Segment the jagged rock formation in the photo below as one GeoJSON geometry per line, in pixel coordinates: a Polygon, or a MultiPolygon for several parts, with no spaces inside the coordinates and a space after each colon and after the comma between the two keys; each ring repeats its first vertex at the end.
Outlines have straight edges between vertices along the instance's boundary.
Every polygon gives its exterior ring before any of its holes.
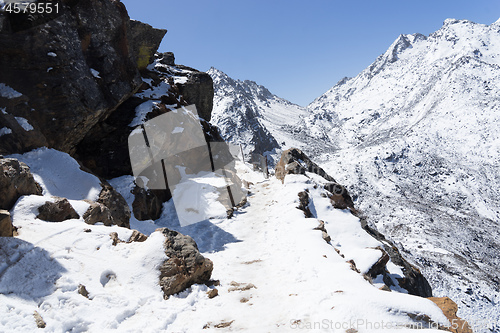
{"type": "Polygon", "coordinates": [[[12,158],[0,158],[0,209],[5,209],[10,210],[21,195],[28,195],[33,194],[38,195],[42,195],[42,189],[38,183],[34,179],[28,166],[24,163],[12,158]]]}
{"type": "MultiPolygon", "coordinates": [[[[375,248],[382,253],[379,258],[364,275],[370,280],[375,278],[381,276],[388,289],[395,285],[386,266],[389,261],[398,266],[401,267],[404,277],[395,278],[398,282],[399,286],[406,290],[409,294],[425,297],[432,297],[432,291],[431,287],[418,268],[410,264],[407,260],[403,258],[395,244],[388,240],[379,232],[375,229],[368,226],[365,218],[360,218],[361,227],[370,235],[379,241],[381,246],[375,248]]],[[[325,184],[322,186],[330,193],[324,195],[329,197],[333,206],[338,209],[350,209],[352,214],[357,215],[358,213],[355,209],[350,195],[344,187],[335,182],[334,178],[329,175],[322,169],[313,162],[300,150],[293,148],[282,153],[282,157],[276,167],[276,175],[282,175],[282,182],[287,174],[302,174],[306,175],[305,171],[313,173],[323,178],[325,184]],[[342,206],[338,205],[340,201],[344,204],[342,206]]],[[[298,193],[300,205],[297,208],[303,211],[306,217],[314,217],[309,207],[310,205],[309,195],[307,191],[298,193]]],[[[320,220],[320,225],[314,229],[322,231],[324,240],[330,243],[330,238],[324,226],[324,222],[320,220]]],[[[358,271],[355,262],[350,261],[354,271],[358,271]]]]}
{"type": "MultiPolygon", "coordinates": [[[[205,119],[211,119],[211,103],[206,102],[213,99],[213,89],[210,77],[205,73],[179,65],[168,65],[163,63],[165,54],[157,54],[154,65],[142,71],[144,82],[140,90],[121,105],[105,120],[99,123],[91,129],[81,143],[77,146],[76,155],[84,165],[100,176],[109,179],[132,173],[128,149],[128,137],[132,131],[139,123],[132,125],[137,116],[137,110],[142,110],[147,104],[149,109],[143,114],[143,122],[169,111],[173,108],[195,104],[197,108],[199,115],[205,119]],[[190,99],[182,94],[181,90],[190,94],[194,96],[190,99]]],[[[218,137],[218,141],[222,140],[215,129],[210,129],[214,136],[218,137]]]]}
{"type": "Polygon", "coordinates": [[[194,240],[189,236],[183,235],[175,231],[164,228],[159,230],[165,237],[165,252],[169,259],[164,262],[160,268],[160,285],[164,293],[164,297],[166,298],[183,290],[196,283],[207,283],[210,279],[213,268],[213,264],[211,260],[205,258],[199,253],[198,248],[194,240]]]}

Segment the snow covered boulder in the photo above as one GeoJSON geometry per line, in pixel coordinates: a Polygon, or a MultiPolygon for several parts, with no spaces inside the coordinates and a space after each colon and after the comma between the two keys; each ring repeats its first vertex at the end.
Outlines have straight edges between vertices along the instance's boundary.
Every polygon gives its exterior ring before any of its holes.
{"type": "Polygon", "coordinates": [[[176,231],[165,228],[156,230],[162,232],[165,237],[164,248],[168,259],[164,261],[160,268],[160,285],[164,293],[164,297],[166,300],[169,296],[180,292],[194,284],[201,284],[209,281],[213,269],[213,265],[212,261],[202,256],[199,251],[196,242],[189,236],[183,235],[176,231]]]}
{"type": "Polygon", "coordinates": [[[38,208],[39,213],[36,218],[50,222],[60,222],[71,219],[79,219],[80,217],[76,212],[70,203],[66,198],[56,198],[55,202],[48,201],[44,204],[38,208]]]}
{"type": "Polygon", "coordinates": [[[0,210],[0,237],[12,237],[13,235],[13,228],[11,219],[10,214],[8,211],[4,210],[0,210]]]}
{"type": "Polygon", "coordinates": [[[13,158],[0,159],[0,209],[5,209],[10,210],[20,196],[33,194],[38,195],[42,195],[42,189],[38,183],[34,179],[29,167],[25,163],[13,158]]]}

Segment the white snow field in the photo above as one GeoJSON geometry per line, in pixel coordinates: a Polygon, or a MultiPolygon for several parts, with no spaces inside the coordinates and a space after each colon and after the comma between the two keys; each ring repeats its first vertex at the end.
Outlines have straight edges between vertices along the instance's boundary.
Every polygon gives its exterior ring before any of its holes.
{"type": "MultiPolygon", "coordinates": [[[[114,231],[126,242],[133,231],[124,228],[85,224],[82,218],[56,223],[36,219],[37,207],[54,196],[68,196],[77,213],[82,214],[88,206],[84,199],[91,197],[99,185],[67,155],[47,148],[17,156],[28,164],[43,188],[44,196],[22,196],[11,211],[13,222],[20,234],[13,238],[0,238],[0,332],[38,332],[34,317],[35,310],[47,324],[44,332],[207,332],[215,331],[284,332],[294,331],[359,332],[396,330],[400,332],[429,327],[429,323],[414,318],[427,318],[442,325],[449,324],[440,309],[429,300],[396,291],[383,291],[363,278],[361,274],[351,269],[346,260],[354,259],[363,274],[378,258],[370,248],[381,244],[361,229],[360,221],[346,210],[334,209],[322,194],[322,187],[304,175],[288,175],[283,184],[274,177],[267,180],[241,163],[236,164],[239,176],[252,184],[247,205],[235,212],[233,219],[213,219],[184,227],[180,227],[172,202],[166,202],[163,217],[156,221],[131,221],[132,227],[150,235],[144,243],[119,243],[113,246],[109,234],[114,231]],[[206,292],[215,287],[196,285],[164,301],[159,284],[159,266],[166,258],[163,248],[163,235],[153,230],[160,227],[168,227],[190,235],[196,240],[202,253],[214,262],[213,280],[220,280],[217,297],[210,299],[206,292]],[[298,193],[307,189],[314,218],[305,218],[298,206],[298,193]],[[321,231],[313,230],[318,224],[318,219],[323,220],[331,239],[330,245],[323,240],[321,231]],[[88,299],[78,292],[82,284],[88,292],[88,299]],[[344,254],[344,259],[336,252],[335,247],[344,254]]],[[[110,181],[131,202],[130,188],[133,177],[121,177],[110,181]]],[[[398,267],[389,265],[392,274],[398,275],[398,267]]]]}

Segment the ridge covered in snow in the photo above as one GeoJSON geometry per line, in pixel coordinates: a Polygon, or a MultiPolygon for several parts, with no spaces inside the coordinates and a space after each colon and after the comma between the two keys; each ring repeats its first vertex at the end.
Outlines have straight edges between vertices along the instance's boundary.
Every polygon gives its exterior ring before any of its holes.
{"type": "MultiPolygon", "coordinates": [[[[500,21],[489,25],[479,24],[465,20],[447,19],[439,30],[427,36],[420,34],[400,35],[387,51],[356,77],[343,79],[307,107],[307,115],[301,113],[297,122],[289,126],[277,143],[299,141],[296,145],[319,160],[321,166],[349,188],[355,199],[355,203],[370,223],[399,243],[406,255],[421,267],[438,296],[449,296],[459,304],[459,314],[473,323],[494,323],[497,327],[500,320],[499,292],[500,206],[498,199],[500,195],[500,130],[500,21]]],[[[239,100],[225,101],[225,105],[238,105],[239,100]]],[[[214,110],[227,110],[215,101],[214,110]]],[[[224,123],[217,123],[223,130],[229,130],[224,123]]],[[[226,99],[241,97],[233,93],[226,99]]]]}

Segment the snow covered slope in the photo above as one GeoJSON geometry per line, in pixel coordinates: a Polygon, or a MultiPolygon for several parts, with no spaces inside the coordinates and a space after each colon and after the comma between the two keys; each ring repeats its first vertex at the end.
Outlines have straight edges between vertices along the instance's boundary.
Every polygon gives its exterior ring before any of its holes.
{"type": "MultiPolygon", "coordinates": [[[[28,332],[37,330],[35,318],[43,318],[46,332],[185,332],[218,331],[222,328],[252,332],[288,332],[296,329],[334,331],[368,332],[375,328],[400,332],[424,328],[437,332],[437,326],[451,324],[437,306],[430,300],[408,294],[398,286],[397,278],[402,277],[401,269],[390,261],[386,266],[395,285],[388,291],[378,289],[385,282],[378,278],[371,283],[362,276],[380,259],[380,251],[373,247],[383,245],[363,230],[359,219],[346,210],[334,209],[321,184],[313,175],[287,175],[284,184],[275,178],[266,179],[241,163],[236,164],[239,176],[253,183],[247,205],[235,212],[233,219],[213,219],[184,227],[180,226],[171,201],[166,203],[162,218],[156,221],[136,222],[135,226],[150,237],[144,242],[114,243],[109,234],[115,231],[124,242],[131,236],[131,230],[114,226],[88,225],[80,218],[57,223],[42,221],[36,217],[38,207],[53,195],[72,194],[71,203],[81,216],[88,206],[82,194],[89,188],[89,182],[66,182],[67,176],[78,175],[77,179],[89,178],[66,153],[43,149],[17,156],[28,163],[38,179],[45,179],[44,170],[50,169],[58,175],[49,186],[43,182],[44,196],[22,196],[11,211],[19,236],[0,240],[0,332],[28,332]],[[215,263],[212,278],[221,282],[217,286],[196,285],[165,300],[158,284],[160,263],[166,259],[161,232],[153,231],[159,227],[170,227],[195,238],[201,251],[215,263]],[[314,216],[307,219],[297,207],[301,191],[309,192],[309,207],[314,216]],[[327,243],[317,228],[320,218],[332,241],[327,243]],[[213,296],[215,286],[219,296],[209,297],[208,292],[213,296]]],[[[127,188],[132,180],[129,175],[112,180],[113,184],[127,195],[127,188]]]]}
{"type": "Polygon", "coordinates": [[[207,73],[212,77],[214,84],[214,104],[212,114],[211,123],[219,127],[221,134],[225,140],[235,144],[242,144],[245,154],[256,152],[260,154],[278,149],[273,155],[279,159],[280,148],[300,147],[304,146],[304,140],[299,140],[289,134],[289,129],[299,121],[301,116],[306,114],[305,108],[289,102],[271,93],[268,89],[251,81],[234,80],[221,71],[212,67],[207,73]]]}
{"type": "MultiPolygon", "coordinates": [[[[367,68],[354,78],[345,78],[308,106],[306,114],[301,113],[297,122],[283,127],[278,143],[292,143],[317,159],[321,165],[341,183],[347,186],[356,199],[355,203],[371,223],[400,244],[408,256],[421,267],[431,283],[435,294],[451,296],[459,305],[459,314],[479,327],[500,326],[500,258],[500,200],[500,83],[500,20],[488,26],[464,20],[447,19],[442,28],[428,36],[417,34],[401,36],[367,68]]],[[[259,103],[256,96],[230,93],[234,90],[231,78],[216,82],[216,99],[234,107],[230,113],[217,102],[219,112],[228,117],[242,111],[237,109],[241,98],[249,105],[248,98],[253,98],[255,104],[259,103]]],[[[227,127],[223,121],[217,124],[236,136],[231,139],[237,142],[239,130],[249,131],[244,118],[227,127]]],[[[280,128],[280,122],[266,128],[280,128]]]]}
{"type": "Polygon", "coordinates": [[[360,194],[357,205],[380,230],[400,242],[422,267],[438,295],[448,295],[461,305],[459,313],[471,321],[500,321],[500,259],[500,200],[500,77],[500,21],[489,26],[469,22],[448,19],[441,29],[427,37],[417,34],[400,36],[383,55],[355,78],[343,80],[308,106],[312,114],[305,118],[303,129],[335,143],[340,149],[323,155],[324,168],[338,177],[340,182],[349,186],[351,192],[360,194]]]}

